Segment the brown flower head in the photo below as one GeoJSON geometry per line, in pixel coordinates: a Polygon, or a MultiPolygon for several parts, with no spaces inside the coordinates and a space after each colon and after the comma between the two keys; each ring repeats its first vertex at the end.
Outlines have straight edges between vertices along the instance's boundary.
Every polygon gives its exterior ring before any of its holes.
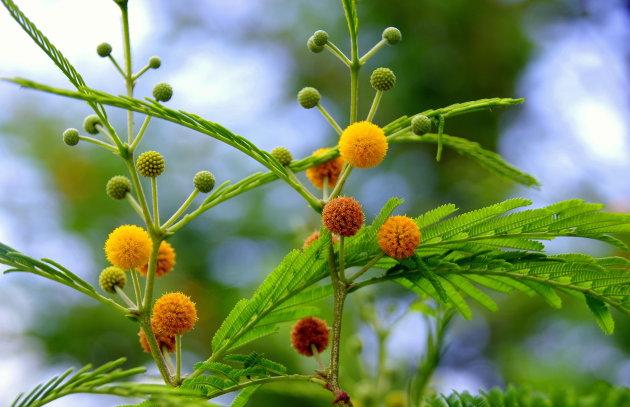
{"type": "MultiPolygon", "coordinates": [[[[174,353],[176,344],[175,340],[175,336],[157,335],[156,333],[156,338],[158,345],[160,349],[166,349],[166,351],[170,353],[174,353]]],[[[148,343],[147,338],[143,330],[140,328],[139,335],[139,341],[141,346],[146,353],[151,353],[151,351],[148,343]]]]}
{"type": "MultiPolygon", "coordinates": [[[[321,231],[317,230],[311,234],[304,242],[303,246],[303,250],[305,250],[315,241],[319,239],[320,235],[320,232],[321,231]]],[[[332,243],[334,244],[338,242],[340,240],[336,237],[332,235],[332,243]]]]}
{"type": "MultiPolygon", "coordinates": [[[[331,187],[336,184],[344,164],[344,160],[340,157],[337,157],[329,161],[310,168],[306,170],[306,176],[316,188],[321,189],[323,188],[324,178],[328,176],[328,182],[331,187]]],[[[327,148],[323,148],[315,151],[312,155],[317,156],[323,154],[330,149],[327,148]]]]}
{"type": "Polygon", "coordinates": [[[197,320],[197,314],[195,304],[191,301],[189,297],[181,293],[169,293],[164,295],[156,301],[153,310],[152,324],[157,335],[162,336],[170,336],[184,333],[193,328],[197,320]]]}
{"type": "Polygon", "coordinates": [[[364,219],[364,215],[360,204],[354,199],[347,197],[338,197],[328,202],[324,208],[322,214],[323,223],[329,231],[335,234],[346,237],[352,236],[356,234],[362,226],[364,219]]]}
{"type": "MultiPolygon", "coordinates": [[[[166,241],[162,241],[158,250],[157,264],[155,273],[156,277],[162,277],[172,270],[175,263],[175,259],[176,255],[174,250],[172,246],[166,241]]],[[[145,264],[144,266],[137,270],[144,276],[148,275],[147,274],[148,268],[148,264],[145,264]]]]}
{"type": "Polygon", "coordinates": [[[328,327],[325,321],[315,317],[308,317],[299,320],[291,329],[291,343],[293,348],[299,353],[306,356],[313,356],[311,345],[315,346],[317,352],[322,352],[327,348],[329,341],[329,334],[328,327]]]}
{"type": "Polygon", "coordinates": [[[389,218],[381,227],[377,235],[380,248],[389,256],[396,259],[401,259],[409,257],[413,255],[420,242],[421,233],[416,223],[410,218],[406,216],[395,216],[389,218]]]}

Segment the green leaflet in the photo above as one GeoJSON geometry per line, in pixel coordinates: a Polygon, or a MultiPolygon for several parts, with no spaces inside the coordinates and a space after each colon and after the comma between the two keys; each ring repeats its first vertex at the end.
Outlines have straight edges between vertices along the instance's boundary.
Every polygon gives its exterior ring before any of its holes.
{"type": "Polygon", "coordinates": [[[607,305],[602,301],[588,294],[585,294],[584,297],[587,305],[593,314],[598,324],[603,331],[607,334],[612,334],[614,331],[614,321],[610,312],[607,305]]]}
{"type": "Polygon", "coordinates": [[[231,407],[244,407],[247,403],[249,399],[253,394],[261,385],[253,385],[242,390],[234,400],[231,405],[231,407]]]}

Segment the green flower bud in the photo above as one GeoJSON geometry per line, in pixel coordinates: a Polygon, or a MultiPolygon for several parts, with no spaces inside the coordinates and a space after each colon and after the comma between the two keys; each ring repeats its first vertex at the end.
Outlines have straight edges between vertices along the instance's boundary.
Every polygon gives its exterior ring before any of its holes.
{"type": "Polygon", "coordinates": [[[153,89],[152,93],[154,97],[157,101],[165,102],[170,100],[173,94],[173,89],[169,84],[161,82],[157,84],[153,89]]]}
{"type": "Polygon", "coordinates": [[[194,176],[193,183],[196,189],[203,193],[208,193],[214,188],[215,184],[215,177],[211,172],[207,171],[200,171],[194,176]]]}
{"type": "Polygon", "coordinates": [[[111,54],[112,50],[112,46],[108,43],[104,42],[104,43],[99,44],[96,49],[97,53],[100,57],[107,57],[111,54]]]}
{"type": "Polygon", "coordinates": [[[103,125],[101,119],[96,115],[92,115],[88,116],[84,119],[83,126],[86,132],[90,134],[94,135],[99,133],[98,128],[97,130],[96,125],[100,125],[101,126],[103,125]]]}
{"type": "Polygon", "coordinates": [[[424,115],[417,115],[412,118],[411,124],[411,128],[414,134],[418,135],[422,135],[427,133],[431,130],[432,124],[431,119],[424,115]]]}
{"type": "Polygon", "coordinates": [[[402,35],[400,31],[395,27],[388,27],[383,31],[382,36],[383,39],[386,40],[389,45],[394,45],[398,44],[401,40],[402,39],[402,35]]]}
{"type": "Polygon", "coordinates": [[[307,46],[310,51],[314,53],[319,53],[323,51],[324,50],[324,46],[317,45],[313,36],[312,36],[308,39],[307,44],[307,46]]]}
{"type": "Polygon", "coordinates": [[[311,38],[313,39],[313,42],[316,46],[321,47],[325,46],[328,42],[328,35],[327,31],[319,30],[315,32],[311,38]]]}
{"type": "Polygon", "coordinates": [[[69,128],[63,132],[63,141],[66,145],[70,146],[74,146],[78,144],[79,140],[79,132],[78,130],[73,128],[69,128]]]}
{"type": "Polygon", "coordinates": [[[396,81],[396,77],[394,73],[390,69],[381,67],[376,69],[371,75],[370,82],[373,88],[379,91],[385,91],[389,90],[394,87],[396,81]]]}
{"type": "Polygon", "coordinates": [[[127,194],[131,191],[132,187],[131,181],[127,177],[123,176],[114,176],[107,182],[106,187],[106,192],[109,197],[116,200],[121,200],[125,198],[127,194]]]}
{"type": "Polygon", "coordinates": [[[126,283],[126,277],[124,271],[116,267],[112,266],[103,270],[100,275],[99,280],[99,284],[103,291],[113,294],[117,293],[116,292],[115,287],[117,286],[123,289],[126,283]]]}
{"type": "Polygon", "coordinates": [[[306,87],[298,92],[297,99],[299,103],[303,108],[308,109],[313,108],[317,106],[321,98],[320,93],[314,88],[310,87],[306,87]]]}
{"type": "Polygon", "coordinates": [[[138,158],[136,162],[136,169],[142,176],[151,178],[156,177],[163,173],[165,167],[165,163],[164,159],[161,154],[155,151],[148,151],[141,154],[138,158]]]}
{"type": "Polygon", "coordinates": [[[293,159],[291,154],[289,150],[283,147],[275,147],[271,152],[271,156],[273,157],[284,166],[285,166],[289,165],[292,161],[293,159]]]}
{"type": "Polygon", "coordinates": [[[155,56],[154,56],[150,58],[148,64],[150,68],[154,69],[158,69],[161,65],[161,60],[159,57],[155,56]]]}

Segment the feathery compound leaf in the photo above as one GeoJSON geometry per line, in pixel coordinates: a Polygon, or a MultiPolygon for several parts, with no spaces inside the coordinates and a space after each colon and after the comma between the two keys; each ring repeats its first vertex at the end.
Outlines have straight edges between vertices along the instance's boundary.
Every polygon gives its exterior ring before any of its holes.
{"type": "Polygon", "coordinates": [[[231,405],[231,407],[244,407],[247,403],[249,399],[253,394],[261,385],[253,385],[242,390],[234,400],[231,405]]]}
{"type": "Polygon", "coordinates": [[[607,305],[602,301],[593,297],[588,294],[584,294],[584,297],[589,308],[593,314],[598,324],[603,331],[607,334],[612,334],[614,331],[614,321],[610,312],[607,305]]]}

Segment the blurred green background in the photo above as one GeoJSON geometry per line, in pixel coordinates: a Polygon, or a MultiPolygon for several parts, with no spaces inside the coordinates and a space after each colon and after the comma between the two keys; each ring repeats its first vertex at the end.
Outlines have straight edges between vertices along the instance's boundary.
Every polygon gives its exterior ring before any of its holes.
{"type": "MultiPolygon", "coordinates": [[[[402,115],[484,97],[528,97],[526,105],[452,118],[447,123],[447,133],[479,142],[485,148],[499,152],[543,183],[541,191],[527,190],[492,174],[448,149],[439,164],[434,161],[434,145],[395,145],[381,167],[354,172],[345,192],[361,200],[370,220],[391,195],[406,199],[399,212],[414,216],[449,201],[466,211],[516,195],[532,198],[537,206],[574,197],[604,202],[622,211],[629,206],[628,165],[628,44],[628,9],[623,1],[519,0],[363,0],[359,2],[362,53],[379,40],[383,28],[394,25],[404,33],[401,44],[382,49],[361,72],[361,113],[365,115],[373,97],[368,78],[372,69],[386,65],[397,74],[397,86],[384,97],[375,120],[381,126],[402,115]]],[[[336,136],[315,110],[305,111],[295,103],[295,93],[305,85],[319,88],[324,106],[345,126],[348,112],[348,73],[330,53],[311,54],[304,44],[313,31],[323,28],[344,52],[349,48],[341,5],[336,1],[259,0],[175,2],[130,0],[135,67],[139,69],[152,54],[162,57],[163,67],[145,74],[135,90],[143,98],[158,81],[172,82],[176,94],[168,106],[200,114],[246,137],[265,150],[283,144],[299,159],[324,146],[334,145],[336,136]]],[[[124,173],[124,166],[114,156],[83,142],[73,149],[61,143],[61,132],[68,127],[78,127],[90,110],[79,102],[23,90],[0,83],[0,239],[28,255],[54,258],[96,285],[99,271],[107,265],[102,248],[107,234],[119,224],[140,222],[126,204],[110,200],[103,191],[109,177],[124,173]]],[[[630,384],[630,322],[619,315],[616,335],[605,338],[585,309],[567,297],[563,311],[554,311],[539,300],[517,296],[498,299],[502,309],[495,314],[477,310],[474,321],[455,319],[443,365],[437,371],[434,383],[438,391],[469,390],[519,383],[544,388],[576,386],[586,389],[601,380],[623,385],[630,384]]],[[[185,367],[208,357],[210,337],[239,298],[247,297],[290,249],[297,248],[318,225],[318,219],[291,189],[277,182],[241,196],[208,212],[170,239],[177,253],[176,270],[157,282],[157,292],[184,291],[196,301],[201,320],[185,340],[185,367]]],[[[68,290],[27,275],[0,276],[0,369],[0,404],[7,404],[14,395],[70,365],[99,364],[121,356],[129,358],[128,366],[148,364],[150,358],[139,349],[136,325],[68,290]]],[[[117,94],[125,92],[112,66],[93,52],[98,42],[112,42],[116,58],[122,58],[115,3],[101,0],[91,12],[76,0],[17,2],[68,56],[90,85],[117,94]]],[[[171,214],[190,192],[193,173],[202,170],[214,171],[218,182],[238,180],[261,167],[209,138],[156,120],[152,123],[139,151],[156,149],[165,156],[168,171],[159,179],[162,214],[171,214]]],[[[370,299],[361,297],[348,300],[343,385],[361,395],[374,381],[376,340],[358,312],[370,299]]],[[[64,87],[70,87],[1,9],[0,42],[0,77],[22,76],[64,87]]],[[[391,329],[388,366],[391,391],[403,390],[425,346],[426,325],[420,315],[409,314],[391,329]]],[[[322,405],[331,401],[326,393],[309,387],[265,386],[250,405],[322,405]]],[[[250,347],[300,373],[313,370],[314,362],[298,356],[289,346],[288,327],[279,334],[250,347]]],[[[374,289],[377,311],[387,321],[400,315],[414,296],[391,284],[374,289]]],[[[53,405],[113,405],[117,401],[106,397],[76,396],[53,405]]],[[[574,247],[562,241],[549,249],[608,254],[607,248],[582,241],[574,247]]],[[[114,121],[123,129],[124,113],[110,108],[114,121]]],[[[322,316],[329,319],[330,304],[322,303],[322,316]]]]}

